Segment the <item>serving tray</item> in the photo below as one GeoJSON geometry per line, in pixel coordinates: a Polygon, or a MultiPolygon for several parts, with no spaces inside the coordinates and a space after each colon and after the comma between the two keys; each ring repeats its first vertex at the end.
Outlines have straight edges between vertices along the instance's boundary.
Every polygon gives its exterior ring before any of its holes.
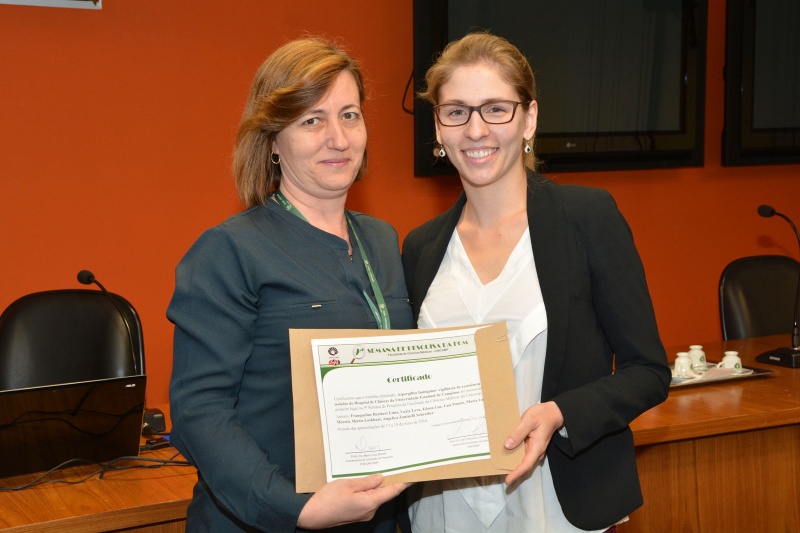
{"type": "MultiPolygon", "coordinates": [[[[670,384],[670,388],[682,387],[715,383],[745,379],[772,374],[771,370],[745,366],[738,372],[734,372],[729,369],[720,369],[716,367],[716,363],[709,362],[706,366],[706,370],[701,372],[699,377],[691,377],[683,378],[673,377],[670,384]]],[[[674,364],[669,364],[671,370],[674,364]]]]}

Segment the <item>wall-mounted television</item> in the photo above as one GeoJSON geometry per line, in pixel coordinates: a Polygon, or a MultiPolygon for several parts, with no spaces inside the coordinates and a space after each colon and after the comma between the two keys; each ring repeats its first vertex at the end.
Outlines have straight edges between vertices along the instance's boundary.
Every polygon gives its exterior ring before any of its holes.
{"type": "Polygon", "coordinates": [[[728,166],[798,163],[800,158],[800,2],[796,0],[727,0],[726,28],[725,101],[725,120],[723,134],[722,164],[728,166]]]}
{"type": "MultiPolygon", "coordinates": [[[[707,0],[414,0],[414,78],[417,91],[423,87],[425,73],[445,44],[474,30],[488,30],[509,40],[524,52],[537,76],[539,113],[535,153],[543,163],[543,172],[665,168],[703,165],[703,148],[707,15],[707,0]]],[[[416,98],[414,117],[415,176],[455,174],[454,167],[433,157],[434,123],[429,104],[416,98]]]]}

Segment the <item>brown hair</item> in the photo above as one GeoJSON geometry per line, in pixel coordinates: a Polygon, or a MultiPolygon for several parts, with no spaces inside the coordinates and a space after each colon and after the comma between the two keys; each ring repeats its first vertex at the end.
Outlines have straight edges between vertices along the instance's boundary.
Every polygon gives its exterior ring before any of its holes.
{"type": "MultiPolygon", "coordinates": [[[[478,32],[469,34],[448,44],[432,66],[428,70],[425,77],[426,90],[417,95],[436,106],[441,88],[450,78],[453,72],[459,67],[480,63],[487,63],[497,68],[504,80],[513,87],[523,102],[531,102],[537,100],[537,90],[535,78],[529,63],[521,51],[504,38],[485,32],[478,32]]],[[[536,170],[537,161],[533,152],[523,155],[525,165],[532,170],[536,170]]],[[[528,110],[530,103],[521,106],[524,111],[528,110]]]]}
{"type": "MultiPolygon", "coordinates": [[[[281,176],[280,165],[271,163],[271,148],[277,134],[300,117],[326,94],[342,71],[349,71],[353,76],[357,85],[361,103],[365,98],[361,70],[356,61],[334,43],[318,38],[306,38],[288,42],[279,48],[265,60],[254,77],[236,139],[233,163],[233,170],[238,194],[245,207],[252,207],[263,203],[270,193],[277,189],[281,176]]],[[[361,179],[366,171],[367,158],[366,151],[356,179],[361,179]]]]}

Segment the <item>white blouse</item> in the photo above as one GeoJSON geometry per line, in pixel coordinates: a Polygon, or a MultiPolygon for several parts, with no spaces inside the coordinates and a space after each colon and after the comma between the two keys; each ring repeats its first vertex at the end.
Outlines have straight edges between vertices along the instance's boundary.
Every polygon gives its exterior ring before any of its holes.
{"type": "MultiPolygon", "coordinates": [[[[547,339],[547,320],[528,230],[526,229],[499,276],[485,285],[481,282],[471,264],[457,231],[453,232],[444,259],[421,307],[418,323],[419,328],[434,328],[483,324],[506,321],[508,329],[520,413],[540,401],[547,339]]],[[[410,490],[413,502],[409,511],[413,533],[530,532],[582,532],[566,521],[555,493],[547,459],[538,463],[530,475],[510,486],[504,485],[502,476],[433,481],[415,485],[410,490]]]]}

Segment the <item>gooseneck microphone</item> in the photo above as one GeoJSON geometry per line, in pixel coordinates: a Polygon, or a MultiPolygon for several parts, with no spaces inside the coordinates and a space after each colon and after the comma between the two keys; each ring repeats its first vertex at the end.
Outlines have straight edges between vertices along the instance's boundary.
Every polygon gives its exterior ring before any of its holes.
{"type": "Polygon", "coordinates": [[[119,314],[126,328],[131,351],[134,373],[139,374],[143,374],[143,369],[139,369],[137,365],[136,351],[134,345],[133,337],[129,321],[119,306],[113,295],[107,291],[105,287],[97,280],[92,272],[87,270],[81,270],[77,276],[77,280],[82,284],[87,285],[94,284],[98,286],[101,290],[109,299],[119,314]]]}
{"type": "Polygon", "coordinates": [[[92,272],[87,270],[81,270],[77,276],[78,281],[82,284],[87,285],[92,284],[96,284],[104,293],[108,292],[103,285],[98,282],[92,272]]]}
{"type": "MultiPolygon", "coordinates": [[[[792,343],[790,348],[780,348],[763,353],[756,357],[756,361],[793,368],[800,368],[800,335],[798,331],[798,302],[800,302],[800,272],[799,270],[795,297],[792,336],[792,343]]],[[[758,214],[763,217],[768,218],[777,216],[786,220],[793,230],[800,247],[800,233],[795,225],[786,215],[779,212],[769,205],[760,205],[758,208],[758,214]]]]}

